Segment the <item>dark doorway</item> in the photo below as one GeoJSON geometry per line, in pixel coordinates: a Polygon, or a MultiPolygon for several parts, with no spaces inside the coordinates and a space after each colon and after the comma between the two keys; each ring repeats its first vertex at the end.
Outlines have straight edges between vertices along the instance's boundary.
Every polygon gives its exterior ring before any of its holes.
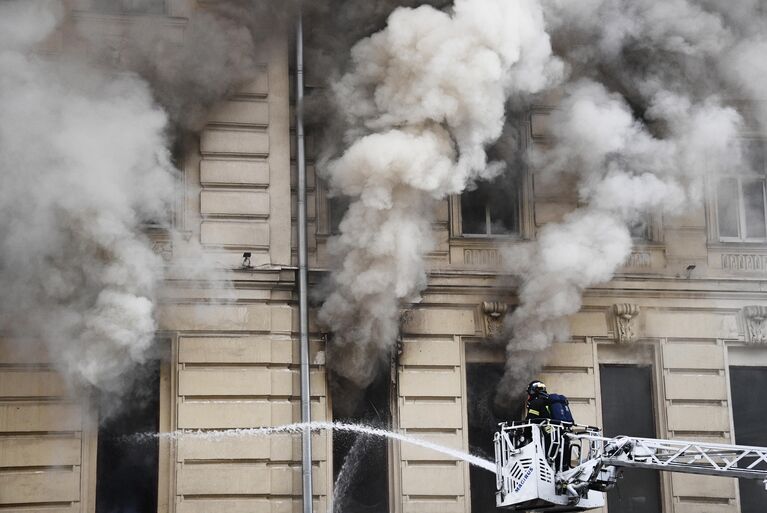
{"type": "MultiPolygon", "coordinates": [[[[389,513],[389,503],[388,441],[384,438],[356,433],[333,431],[333,475],[334,479],[333,512],[378,513],[389,513]]],[[[376,381],[363,391],[353,389],[351,385],[337,384],[333,391],[333,420],[348,423],[361,424],[388,429],[391,424],[390,406],[391,388],[391,381],[388,373],[382,373],[376,381]]]]}
{"type": "MultiPolygon", "coordinates": [[[[653,402],[653,370],[651,366],[622,365],[600,365],[600,374],[602,402],[603,430],[606,436],[625,435],[650,438],[656,437],[653,402]]],[[[608,511],[612,513],[659,513],[662,509],[659,472],[654,470],[627,469],[615,488],[607,493],[608,511]]]]}
{"type": "MultiPolygon", "coordinates": [[[[524,398],[520,398],[519,407],[507,412],[499,411],[495,405],[494,400],[504,368],[501,363],[468,363],[466,367],[468,436],[470,452],[481,456],[491,461],[495,460],[493,437],[500,422],[517,420],[521,419],[524,406],[523,402],[524,398]]],[[[496,482],[493,474],[474,466],[470,466],[471,513],[488,513],[504,511],[495,508],[496,482]]]]}
{"type": "MultiPolygon", "coordinates": [[[[759,399],[759,393],[767,389],[767,367],[749,367],[731,366],[730,371],[730,381],[735,437],[735,444],[765,447],[767,443],[767,414],[762,403],[759,399]]],[[[767,495],[761,482],[757,480],[739,479],[741,513],[763,513],[767,507],[767,495]]],[[[757,468],[766,468],[763,463],[757,468]]],[[[744,462],[747,466],[751,462],[744,462]]]]}
{"type": "Polygon", "coordinates": [[[160,394],[160,360],[155,360],[147,363],[129,393],[122,398],[119,408],[111,411],[108,417],[102,419],[98,430],[96,513],[150,513],[157,512],[159,441],[156,437],[134,437],[138,434],[156,434],[159,430],[160,394]]]}

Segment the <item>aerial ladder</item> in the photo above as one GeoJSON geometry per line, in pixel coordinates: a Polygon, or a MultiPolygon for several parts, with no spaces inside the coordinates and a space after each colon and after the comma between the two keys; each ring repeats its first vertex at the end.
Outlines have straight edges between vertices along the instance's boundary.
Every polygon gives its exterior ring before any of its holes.
{"type": "Polygon", "coordinates": [[[502,423],[494,436],[496,471],[496,503],[498,507],[516,511],[578,512],[601,507],[605,504],[604,493],[615,485],[621,471],[625,468],[635,468],[760,480],[767,486],[767,448],[685,441],[642,438],[626,436],[604,437],[596,427],[543,420],[539,422],[502,423]]]}

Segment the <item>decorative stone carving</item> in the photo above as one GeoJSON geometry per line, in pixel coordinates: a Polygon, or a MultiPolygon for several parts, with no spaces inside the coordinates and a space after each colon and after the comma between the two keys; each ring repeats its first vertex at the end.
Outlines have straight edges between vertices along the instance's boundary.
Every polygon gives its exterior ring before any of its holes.
{"type": "Polygon", "coordinates": [[[501,333],[504,319],[508,311],[508,304],[501,302],[482,302],[482,310],[484,314],[485,333],[487,337],[495,337],[501,333]]]}
{"type": "Polygon", "coordinates": [[[494,267],[500,265],[501,261],[500,252],[496,249],[464,249],[464,264],[468,265],[484,267],[494,267]]]}
{"type": "Polygon", "coordinates": [[[152,240],[152,250],[157,254],[161,256],[165,262],[171,262],[173,255],[173,248],[172,241],[168,240],[152,240]]]}
{"type": "Polygon", "coordinates": [[[757,305],[744,307],[742,311],[745,324],[745,328],[746,342],[754,344],[763,344],[767,343],[767,306],[757,305]]]}
{"type": "Polygon", "coordinates": [[[625,303],[613,305],[613,311],[615,322],[615,332],[617,343],[630,343],[636,340],[635,323],[635,318],[639,315],[640,311],[639,307],[634,304],[625,303]]]}
{"type": "Polygon", "coordinates": [[[624,267],[639,268],[652,268],[652,256],[650,252],[638,251],[634,251],[629,255],[624,263],[624,267]]]}
{"type": "Polygon", "coordinates": [[[722,269],[733,271],[756,272],[765,272],[767,269],[767,255],[757,254],[721,254],[722,269]]]}

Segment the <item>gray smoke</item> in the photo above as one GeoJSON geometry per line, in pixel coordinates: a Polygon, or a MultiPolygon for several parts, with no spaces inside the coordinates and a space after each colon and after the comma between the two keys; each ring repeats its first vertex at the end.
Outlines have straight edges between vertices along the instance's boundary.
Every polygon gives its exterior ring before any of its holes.
{"type": "MultiPolygon", "coordinates": [[[[205,124],[207,114],[215,102],[232,94],[249,79],[257,75],[259,62],[263,62],[262,49],[264,35],[284,29],[286,20],[266,2],[228,2],[216,2],[205,9],[193,9],[183,27],[170,26],[163,18],[140,16],[107,32],[83,23],[78,23],[78,32],[82,46],[81,53],[92,53],[102,66],[136,73],[150,84],[154,98],[167,112],[176,130],[196,132],[205,124]]],[[[142,0],[102,0],[99,5],[108,12],[153,13],[152,7],[158,3],[142,0]]]]}
{"type": "MultiPolygon", "coordinates": [[[[107,392],[121,394],[136,375],[133,368],[144,361],[152,348],[157,327],[154,317],[157,294],[163,278],[163,265],[145,234],[147,223],[169,231],[175,245],[186,244],[172,229],[170,215],[178,185],[170,148],[179,143],[173,135],[196,131],[204,125],[210,107],[254,77],[268,50],[267,38],[290,34],[299,2],[231,1],[210,3],[203,9],[192,9],[183,25],[152,14],[164,14],[160,3],[143,0],[95,0],[92,7],[103,14],[134,15],[129,23],[112,23],[107,31],[88,14],[74,13],[60,0],[0,1],[0,208],[6,222],[0,228],[0,286],[6,291],[0,304],[0,326],[4,335],[44,341],[58,367],[74,387],[93,386],[107,392]]],[[[369,24],[378,24],[398,2],[380,1],[359,5],[347,2],[316,2],[305,9],[321,54],[339,54],[330,61],[334,67],[342,66],[353,36],[357,40],[369,24]],[[331,36],[328,28],[342,23],[356,27],[331,36]],[[327,16],[331,9],[348,4],[343,16],[327,16]]],[[[199,281],[221,280],[211,277],[214,265],[192,244],[182,250],[186,256],[197,255],[197,266],[183,262],[185,277],[199,281]]]]}
{"type": "Polygon", "coordinates": [[[0,226],[0,287],[4,291],[0,309],[0,324],[7,333],[45,342],[59,367],[76,385],[91,384],[113,393],[121,390],[126,372],[142,361],[155,336],[154,300],[161,277],[161,262],[140,230],[143,222],[167,223],[174,184],[174,171],[167,148],[165,113],[154,103],[147,84],[131,73],[107,72],[80,61],[41,55],[33,50],[53,31],[63,12],[57,2],[38,0],[0,3],[0,153],[0,213],[5,221],[0,226]]]}
{"type": "MultiPolygon", "coordinates": [[[[172,230],[170,214],[179,187],[170,149],[180,144],[174,137],[203,127],[209,108],[255,76],[271,37],[290,35],[299,2],[235,1],[208,3],[204,9],[191,9],[187,22],[146,15],[163,14],[160,3],[143,0],[94,0],[93,8],[106,14],[133,15],[130,23],[112,23],[107,30],[89,14],[71,12],[61,0],[0,1],[0,209],[6,221],[0,229],[0,284],[5,292],[0,303],[0,331],[6,336],[44,341],[59,369],[74,387],[89,386],[120,395],[138,374],[134,370],[152,351],[156,328],[155,305],[164,269],[144,231],[148,224],[167,230],[190,262],[182,262],[184,277],[203,282],[216,280],[218,288],[227,285],[211,273],[216,264],[172,230]]],[[[359,38],[367,25],[379,23],[397,2],[379,1],[344,10],[344,15],[327,17],[331,9],[354,2],[316,2],[305,9],[321,53],[340,55],[328,60],[336,67],[342,66],[352,37],[359,38]],[[342,23],[356,27],[332,36],[328,28],[342,23]]]]}
{"type": "MultiPolygon", "coordinates": [[[[237,21],[237,2],[220,3],[215,9],[195,10],[185,26],[170,28],[162,18],[138,16],[115,31],[100,31],[101,25],[65,9],[62,2],[54,0],[0,2],[0,177],[0,209],[6,221],[0,229],[0,284],[6,292],[0,304],[0,325],[7,336],[44,341],[55,364],[73,387],[94,387],[113,396],[123,394],[140,374],[134,371],[154,349],[156,300],[164,275],[163,263],[145,234],[147,226],[165,229],[189,260],[182,263],[187,279],[228,285],[213,273],[214,265],[199,249],[172,231],[171,210],[181,185],[172,161],[173,134],[201,128],[210,106],[256,74],[259,36],[253,30],[266,24],[267,6],[237,21]],[[64,45],[55,44],[58,37],[65,37],[64,45]]],[[[96,1],[102,12],[150,14],[156,2],[96,1]]]]}
{"type": "MultiPolygon", "coordinates": [[[[551,118],[552,146],[535,151],[530,163],[542,179],[576,178],[579,208],[560,223],[541,228],[535,242],[505,250],[505,270],[520,276],[519,306],[507,322],[507,372],[499,399],[504,402],[540,367],[540,356],[553,341],[568,340],[566,317],[579,310],[583,290],[610,279],[632,248],[628,227],[649,212],[672,214],[701,203],[704,180],[747,169],[737,137],[752,110],[763,132],[767,124],[766,102],[759,102],[767,72],[763,57],[767,45],[765,11],[757,0],[728,5],[712,0],[541,0],[458,0],[444,11],[445,0],[413,8],[418,2],[329,0],[305,5],[309,62],[329,76],[336,113],[320,107],[314,114],[341,119],[343,131],[327,130],[338,151],[322,166],[333,193],[353,200],[330,249],[337,262],[319,318],[336,334],[329,348],[328,366],[359,386],[370,382],[396,341],[400,309],[416,301],[426,285],[425,255],[434,247],[431,224],[436,203],[504,170],[485,150],[502,135],[506,104],[529,105],[540,92],[561,92],[561,101],[551,118]],[[352,42],[377,29],[350,50],[352,42]]],[[[44,340],[71,381],[120,392],[134,363],[143,361],[155,335],[154,303],[163,270],[141,228],[148,221],[168,226],[176,172],[170,160],[171,133],[201,128],[209,107],[253,76],[266,37],[289,33],[298,2],[227,0],[193,11],[181,37],[153,18],[125,25],[122,34],[95,33],[65,17],[61,2],[53,0],[0,2],[0,210],[7,221],[0,229],[0,284],[8,293],[0,304],[2,331],[44,340]],[[53,54],[44,46],[47,36],[69,21],[78,37],[53,54]]],[[[153,9],[145,0],[99,0],[101,7],[117,12],[153,9]]]]}
{"type": "Polygon", "coordinates": [[[632,242],[628,227],[648,213],[674,215],[702,204],[706,179],[715,185],[718,175],[748,171],[739,135],[745,127],[741,114],[727,101],[756,98],[754,89],[733,87],[736,83],[753,85],[764,65],[755,45],[743,42],[743,29],[728,24],[726,19],[698,2],[676,0],[668,2],[608,0],[576,3],[552,1],[546,11],[555,47],[569,65],[570,73],[561,102],[550,120],[552,144],[532,156],[538,172],[545,180],[572,174],[577,175],[579,208],[560,223],[543,227],[531,247],[508,248],[504,255],[507,268],[522,277],[519,293],[520,305],[506,322],[508,336],[506,372],[496,400],[507,405],[541,367],[550,343],[569,339],[567,317],[579,311],[584,289],[610,280],[631,252],[632,242]]]}
{"type": "Polygon", "coordinates": [[[550,120],[552,145],[535,150],[529,162],[541,180],[575,179],[579,208],[559,223],[541,227],[533,244],[517,244],[504,251],[504,270],[519,276],[519,306],[507,321],[507,370],[498,399],[506,403],[538,369],[550,343],[569,339],[567,317],[579,311],[584,289],[610,280],[632,250],[629,228],[649,214],[674,215],[701,204],[706,180],[747,169],[739,136],[748,120],[736,109],[754,107],[767,72],[762,57],[765,46],[764,11],[755,4],[734,10],[712,1],[600,0],[505,3],[478,1],[457,1],[452,9],[443,12],[427,7],[395,10],[384,29],[354,46],[350,68],[332,87],[345,125],[343,155],[328,161],[325,171],[333,193],[350,197],[351,205],[329,247],[338,261],[320,317],[336,334],[329,348],[329,365],[346,378],[364,386],[387,357],[395,340],[400,309],[417,300],[426,283],[424,256],[433,246],[430,226],[434,201],[469,188],[474,180],[492,178],[501,171],[501,165],[488,159],[484,148],[499,138],[508,99],[518,108],[535,102],[535,92],[556,92],[561,99],[550,120]]]}
{"type": "Polygon", "coordinates": [[[340,225],[341,234],[329,243],[330,250],[341,261],[331,277],[331,291],[319,313],[319,319],[333,330],[334,338],[328,349],[328,366],[361,387],[370,383],[390,352],[396,339],[400,307],[417,301],[426,284],[424,257],[433,247],[431,224],[436,201],[461,191],[476,178],[492,178],[503,169],[499,163],[489,162],[484,148],[500,136],[504,123],[504,106],[509,96],[534,94],[555,82],[561,76],[562,66],[552,55],[540,7],[536,1],[458,0],[449,13],[427,6],[397,9],[390,15],[386,28],[354,45],[350,69],[333,87],[347,127],[345,136],[348,146],[341,156],[327,164],[326,174],[333,191],[351,198],[351,205],[340,225]]]}
{"type": "Polygon", "coordinates": [[[519,290],[519,306],[508,319],[507,370],[501,389],[501,400],[510,400],[538,370],[550,344],[568,340],[567,317],[580,310],[582,293],[588,287],[609,281],[618,267],[624,263],[633,246],[628,226],[650,212],[674,215],[701,203],[704,180],[731,170],[740,163],[738,135],[742,120],[735,110],[718,104],[715,100],[692,106],[679,97],[661,97],[646,116],[663,115],[668,134],[663,138],[654,137],[644,125],[635,119],[629,106],[621,97],[592,82],[578,82],[567,87],[564,98],[551,120],[552,135],[556,143],[537,157],[541,176],[577,173],[579,202],[583,205],[560,223],[543,226],[534,245],[506,248],[504,259],[507,269],[523,278],[519,290]]]}

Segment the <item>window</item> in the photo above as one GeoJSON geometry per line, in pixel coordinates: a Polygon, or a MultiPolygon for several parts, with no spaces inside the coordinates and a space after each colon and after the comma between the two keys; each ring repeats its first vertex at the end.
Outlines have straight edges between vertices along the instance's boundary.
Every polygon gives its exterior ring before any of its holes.
{"type": "MultiPolygon", "coordinates": [[[[600,377],[604,434],[609,437],[621,435],[656,438],[653,402],[653,367],[646,365],[604,365],[600,366],[600,377]]],[[[654,470],[627,469],[615,488],[607,493],[608,512],[613,513],[656,513],[662,510],[659,472],[654,470]]]]}
{"type": "Polygon", "coordinates": [[[336,196],[329,198],[327,203],[328,213],[329,233],[332,235],[336,235],[340,234],[340,224],[349,207],[351,200],[348,196],[336,196]]]}
{"type": "MultiPolygon", "coordinates": [[[[386,439],[360,433],[333,431],[332,435],[333,451],[333,475],[334,487],[332,511],[348,511],[372,513],[389,513],[389,445],[386,439]]],[[[390,402],[391,398],[391,376],[384,371],[367,389],[349,393],[349,388],[343,394],[340,387],[336,388],[332,409],[333,421],[356,423],[387,429],[391,426],[390,402]]]]}
{"type": "Polygon", "coordinates": [[[96,513],[158,512],[158,484],[160,461],[160,443],[157,437],[135,440],[129,437],[139,434],[154,434],[160,432],[160,360],[152,360],[142,369],[143,375],[135,381],[132,389],[122,400],[117,411],[107,411],[103,413],[98,432],[96,482],[96,513]]]}
{"type": "MultiPolygon", "coordinates": [[[[500,422],[523,419],[523,400],[520,399],[517,410],[507,412],[499,411],[494,401],[504,369],[503,363],[477,362],[467,362],[466,367],[468,440],[470,452],[492,461],[495,457],[493,438],[500,422]]],[[[469,476],[472,513],[488,513],[501,510],[495,507],[496,482],[493,474],[474,466],[469,466],[469,476]]]]}
{"type": "Polygon", "coordinates": [[[628,226],[631,236],[634,241],[648,241],[652,240],[651,227],[651,217],[648,213],[630,222],[628,226]]]}
{"type": "Polygon", "coordinates": [[[720,178],[716,184],[715,192],[716,208],[716,222],[719,240],[725,242],[762,242],[767,241],[767,195],[765,189],[765,156],[762,142],[754,141],[746,144],[746,152],[750,166],[751,172],[742,176],[729,176],[720,178]]]}
{"type": "Polygon", "coordinates": [[[491,181],[478,182],[476,190],[463,193],[460,198],[460,223],[461,235],[471,237],[511,236],[520,235],[521,229],[521,192],[522,174],[519,169],[510,169],[491,181]]]}
{"type": "MultiPolygon", "coordinates": [[[[729,368],[735,441],[738,445],[767,446],[767,431],[763,428],[767,422],[767,414],[761,401],[750,391],[763,390],[767,389],[767,368],[762,367],[732,366],[729,368]]],[[[764,511],[765,492],[761,482],[754,480],[739,479],[741,513],[760,513],[764,511]]],[[[761,469],[765,468],[763,463],[755,467],[761,469]]]]}

